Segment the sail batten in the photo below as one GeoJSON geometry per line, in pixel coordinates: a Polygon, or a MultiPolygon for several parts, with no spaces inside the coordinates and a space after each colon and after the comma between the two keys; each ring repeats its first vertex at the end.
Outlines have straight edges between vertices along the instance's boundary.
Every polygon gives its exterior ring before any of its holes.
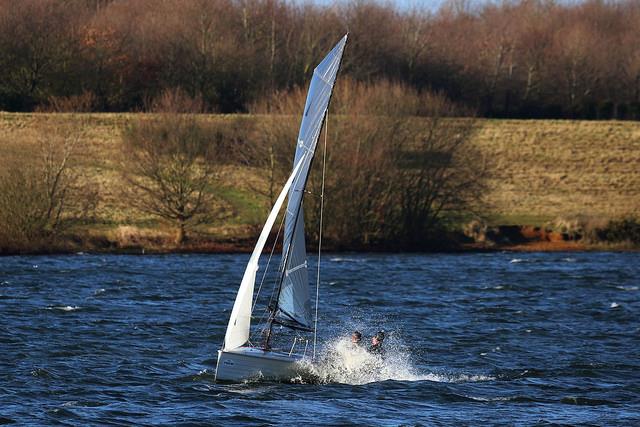
{"type": "Polygon", "coordinates": [[[317,143],[329,103],[347,38],[346,34],[314,70],[309,88],[299,132],[294,160],[294,164],[303,159],[300,176],[290,188],[286,211],[282,266],[283,272],[278,294],[277,308],[274,314],[279,323],[287,326],[287,322],[292,321],[304,328],[311,328],[312,322],[307,260],[305,244],[303,196],[317,143]]]}

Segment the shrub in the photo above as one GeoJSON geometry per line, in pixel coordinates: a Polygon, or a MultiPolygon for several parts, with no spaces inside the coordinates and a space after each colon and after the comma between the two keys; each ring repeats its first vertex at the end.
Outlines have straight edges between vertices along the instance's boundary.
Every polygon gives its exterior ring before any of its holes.
{"type": "MultiPolygon", "coordinates": [[[[73,217],[80,216],[70,212],[73,193],[83,193],[84,185],[76,186],[75,158],[74,153],[83,134],[81,129],[74,126],[64,127],[55,127],[45,122],[38,130],[38,148],[32,152],[25,152],[22,164],[16,165],[0,174],[0,246],[10,250],[25,251],[37,250],[41,243],[54,239],[61,229],[62,221],[65,216],[73,217]]],[[[89,200],[77,202],[76,210],[83,211],[89,200]]]]}
{"type": "Polygon", "coordinates": [[[609,221],[606,227],[597,229],[596,232],[597,238],[602,241],[609,242],[630,242],[636,245],[640,245],[640,223],[637,218],[628,217],[621,219],[609,221]]]}
{"type": "MultiPolygon", "coordinates": [[[[331,147],[327,152],[325,182],[321,181],[325,132],[321,134],[316,153],[316,159],[307,189],[310,194],[305,197],[305,211],[312,240],[318,239],[319,215],[322,188],[327,193],[324,222],[325,237],[339,245],[354,247],[372,244],[403,244],[412,248],[428,247],[435,229],[446,216],[461,214],[482,197],[487,167],[485,160],[468,141],[476,128],[473,120],[441,120],[445,116],[454,115],[456,107],[442,95],[419,92],[407,86],[388,82],[359,83],[345,79],[336,89],[328,122],[328,143],[331,147]],[[430,120],[416,121],[416,115],[426,115],[430,120]]],[[[298,129],[300,110],[304,104],[304,92],[296,88],[290,93],[278,93],[266,103],[256,107],[256,111],[282,115],[265,123],[265,128],[260,134],[264,139],[263,146],[272,147],[271,180],[281,181],[291,169],[291,141],[295,140],[298,129]]]]}

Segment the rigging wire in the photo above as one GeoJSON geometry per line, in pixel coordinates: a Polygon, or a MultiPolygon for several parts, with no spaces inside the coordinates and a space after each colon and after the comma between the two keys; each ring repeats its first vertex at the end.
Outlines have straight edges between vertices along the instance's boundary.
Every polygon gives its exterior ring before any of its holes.
{"type": "MultiPolygon", "coordinates": [[[[283,227],[286,215],[284,215],[280,223],[268,260],[263,272],[261,280],[252,305],[251,313],[253,314],[257,303],[260,292],[265,280],[271,260],[273,256],[279,237],[283,227]]],[[[261,316],[256,323],[256,325],[260,325],[268,312],[268,305],[271,303],[275,289],[275,286],[270,298],[269,303],[262,312],[261,316]]],[[[259,330],[261,328],[255,328],[259,330]]],[[[254,328],[254,333],[256,331],[254,328]]]]}
{"type": "Polygon", "coordinates": [[[328,123],[328,110],[327,108],[325,119],[325,133],[323,153],[323,157],[322,180],[320,196],[320,208],[319,231],[318,253],[317,270],[316,293],[314,328],[313,351],[313,360],[315,360],[316,355],[317,333],[318,313],[320,278],[320,270],[321,252],[322,242],[323,220],[324,197],[325,183],[326,163],[327,145],[328,123]]]}
{"type": "Polygon", "coordinates": [[[252,306],[251,312],[253,313],[262,287],[267,273],[269,265],[275,250],[279,236],[283,226],[284,222],[286,216],[284,214],[280,223],[270,254],[266,265],[255,297],[252,306]]]}

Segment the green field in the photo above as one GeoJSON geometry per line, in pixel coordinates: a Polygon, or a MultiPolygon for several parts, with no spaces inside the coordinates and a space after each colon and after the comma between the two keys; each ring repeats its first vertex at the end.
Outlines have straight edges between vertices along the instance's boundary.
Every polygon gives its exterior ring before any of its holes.
{"type": "MultiPolygon", "coordinates": [[[[492,171],[481,214],[492,225],[542,225],[559,217],[568,218],[579,216],[600,219],[619,218],[640,213],[640,122],[599,122],[544,120],[480,120],[472,141],[479,148],[483,158],[477,161],[488,161],[492,171]]],[[[124,181],[122,176],[121,129],[135,114],[34,114],[0,113],[0,166],[4,168],[14,167],[37,153],[37,144],[47,137],[46,126],[59,127],[82,124],[83,133],[75,161],[80,179],[96,188],[99,198],[90,223],[73,225],[76,232],[103,236],[111,240],[137,240],[135,236],[170,235],[172,231],[159,221],[132,208],[123,196],[124,181]]],[[[215,215],[211,222],[199,228],[200,232],[215,238],[226,239],[251,237],[268,212],[265,172],[245,166],[225,166],[219,173],[219,184],[214,190],[218,197],[215,215]]],[[[236,116],[209,115],[206,120],[217,121],[231,120],[236,116]]],[[[245,116],[250,121],[266,120],[265,116],[245,116]]],[[[420,118],[414,124],[420,126],[420,118]]]]}

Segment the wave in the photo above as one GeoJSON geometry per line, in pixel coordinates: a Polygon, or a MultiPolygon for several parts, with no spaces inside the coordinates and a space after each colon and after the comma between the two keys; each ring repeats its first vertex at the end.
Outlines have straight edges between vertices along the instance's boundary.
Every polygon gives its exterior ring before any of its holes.
{"type": "Polygon", "coordinates": [[[570,263],[574,263],[578,262],[578,258],[568,257],[558,258],[554,260],[548,260],[533,258],[513,258],[508,262],[511,264],[527,263],[528,264],[533,263],[537,264],[538,263],[544,263],[549,261],[558,262],[570,263]]]}
{"type": "Polygon", "coordinates": [[[82,308],[78,306],[72,306],[68,305],[66,306],[50,306],[45,308],[48,310],[55,310],[67,312],[71,312],[74,311],[79,310],[82,308]]]}
{"type": "Polygon", "coordinates": [[[183,376],[176,379],[180,382],[191,382],[198,381],[213,382],[215,378],[215,370],[211,371],[205,368],[201,370],[196,374],[192,374],[183,376]]]}
{"type": "Polygon", "coordinates": [[[323,354],[317,362],[306,360],[301,362],[301,375],[293,379],[292,382],[312,383],[339,383],[353,385],[361,385],[370,383],[390,380],[401,381],[425,381],[455,383],[486,381],[496,379],[489,376],[458,373],[420,372],[412,363],[411,354],[398,343],[389,342],[386,347],[386,353],[384,357],[370,353],[365,349],[351,343],[349,338],[342,337],[328,344],[324,349],[323,354]]]}
{"type": "Polygon", "coordinates": [[[521,403],[534,402],[538,401],[534,398],[525,396],[501,396],[487,397],[467,395],[463,395],[463,397],[472,401],[481,402],[512,402],[521,403]]]}
{"type": "Polygon", "coordinates": [[[342,262],[361,263],[366,262],[366,260],[364,259],[355,258],[343,257],[333,257],[329,259],[329,261],[334,262],[342,262]]]}
{"type": "Polygon", "coordinates": [[[51,378],[55,376],[49,371],[43,368],[39,367],[35,367],[30,373],[31,375],[35,377],[46,378],[51,378]]]}
{"type": "Polygon", "coordinates": [[[616,405],[620,402],[602,399],[597,399],[585,397],[577,396],[567,396],[562,398],[561,398],[560,402],[564,404],[576,405],[595,406],[605,405],[609,406],[612,405],[616,405]]]}

